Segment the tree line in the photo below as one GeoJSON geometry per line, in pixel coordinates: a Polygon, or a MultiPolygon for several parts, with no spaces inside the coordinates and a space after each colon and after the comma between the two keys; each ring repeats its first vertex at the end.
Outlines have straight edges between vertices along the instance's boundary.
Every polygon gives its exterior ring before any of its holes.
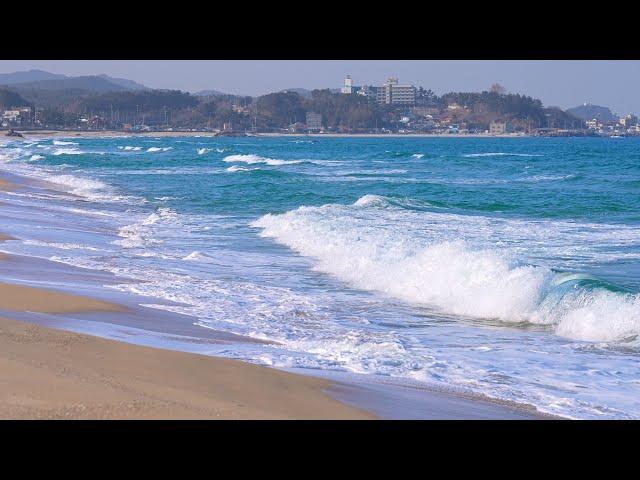
{"type": "MultiPolygon", "coordinates": [[[[57,105],[49,95],[40,108],[37,92],[24,97],[8,89],[0,89],[0,105],[10,106],[25,105],[38,107],[45,124],[71,126],[82,117],[100,117],[103,126],[117,127],[126,124],[143,124],[160,127],[203,128],[221,128],[226,124],[232,124],[234,129],[243,130],[254,128],[264,131],[286,128],[294,124],[305,124],[307,112],[320,113],[325,128],[355,131],[393,127],[402,116],[409,114],[410,108],[378,104],[372,99],[358,95],[345,95],[326,89],[313,90],[308,98],[290,90],[272,93],[255,98],[229,95],[199,96],[177,90],[154,90],[115,92],[89,95],[62,91],[58,96],[62,103],[57,105]]],[[[574,128],[582,125],[581,121],[558,108],[545,108],[540,100],[525,95],[505,93],[496,88],[485,92],[452,92],[438,96],[431,91],[419,88],[416,97],[419,104],[437,108],[446,112],[449,106],[455,104],[461,107],[460,112],[453,114],[455,120],[486,129],[490,120],[501,119],[537,127],[570,125],[574,128]]]]}

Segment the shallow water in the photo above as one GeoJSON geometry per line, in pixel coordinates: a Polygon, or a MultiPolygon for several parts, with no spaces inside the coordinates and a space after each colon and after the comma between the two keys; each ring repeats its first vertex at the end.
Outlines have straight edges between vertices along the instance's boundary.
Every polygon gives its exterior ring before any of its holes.
{"type": "Polygon", "coordinates": [[[0,149],[0,170],[54,182],[59,191],[36,188],[0,193],[7,231],[22,240],[3,243],[0,249],[111,272],[147,281],[107,287],[181,303],[156,307],[195,316],[199,326],[278,341],[280,345],[230,346],[219,354],[286,368],[317,368],[396,377],[533,405],[543,412],[578,418],[640,418],[640,363],[640,139],[372,138],[179,138],[127,137],[6,142],[0,149]],[[31,206],[46,207],[47,215],[38,214],[31,206]]]}

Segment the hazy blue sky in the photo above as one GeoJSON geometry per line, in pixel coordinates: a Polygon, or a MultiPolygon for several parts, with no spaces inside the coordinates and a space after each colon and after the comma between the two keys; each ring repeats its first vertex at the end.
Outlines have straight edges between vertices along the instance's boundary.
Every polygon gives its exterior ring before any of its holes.
{"type": "Polygon", "coordinates": [[[351,74],[355,84],[380,84],[390,75],[398,76],[401,83],[410,83],[432,89],[439,94],[451,91],[478,91],[489,88],[493,82],[501,83],[510,92],[524,93],[541,99],[546,105],[567,108],[586,102],[607,106],[619,114],[631,112],[640,113],[640,61],[366,61],[264,61],[49,61],[0,61],[0,73],[36,68],[71,75],[105,74],[132,79],[154,88],[171,88],[192,91],[211,89],[237,94],[256,95],[293,87],[314,88],[341,86],[345,74],[351,74]]]}

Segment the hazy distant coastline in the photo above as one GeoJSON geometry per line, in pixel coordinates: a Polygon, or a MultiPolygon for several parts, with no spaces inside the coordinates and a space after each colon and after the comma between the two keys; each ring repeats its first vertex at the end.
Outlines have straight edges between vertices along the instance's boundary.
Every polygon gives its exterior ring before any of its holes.
{"type": "MultiPolygon", "coordinates": [[[[249,135],[253,137],[290,137],[294,138],[301,137],[326,138],[522,138],[532,136],[524,133],[510,133],[498,135],[484,134],[470,134],[410,133],[404,134],[392,133],[279,133],[264,132],[249,135]]],[[[108,137],[218,137],[217,133],[209,131],[171,131],[127,132],[120,130],[81,131],[73,130],[52,130],[42,131],[38,130],[28,131],[21,131],[25,139],[43,137],[83,137],[87,138],[108,137]]]]}

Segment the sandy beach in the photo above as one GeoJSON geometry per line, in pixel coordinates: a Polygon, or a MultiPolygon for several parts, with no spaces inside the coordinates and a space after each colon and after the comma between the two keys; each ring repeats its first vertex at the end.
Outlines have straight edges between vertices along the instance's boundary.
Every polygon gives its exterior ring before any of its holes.
{"type": "MultiPolygon", "coordinates": [[[[329,381],[280,371],[232,360],[134,345],[8,319],[0,318],[0,418],[5,419],[349,419],[370,419],[374,416],[333,399],[324,391],[331,385],[329,381]]],[[[9,312],[58,314],[100,312],[118,312],[126,315],[126,309],[119,305],[88,297],[51,290],[0,282],[0,311],[9,312]]],[[[16,188],[12,183],[0,179],[0,188],[4,190],[16,188]]],[[[10,240],[11,236],[0,233],[0,241],[10,240]]],[[[0,261],[6,260],[8,255],[0,255],[0,261]]]]}
{"type": "MultiPolygon", "coordinates": [[[[366,419],[374,416],[338,402],[325,393],[331,382],[306,376],[293,374],[232,360],[134,345],[12,320],[0,317],[0,419],[7,419],[350,419],[366,419]]],[[[125,312],[121,306],[95,299],[50,290],[0,283],[0,310],[37,313],[125,312]]]]}
{"type": "MultiPolygon", "coordinates": [[[[323,392],[330,385],[329,381],[269,369],[236,361],[186,353],[137,346],[75,333],[57,330],[1,318],[0,326],[0,419],[324,419],[366,419],[372,416],[334,400],[323,392]]],[[[1,293],[0,304],[6,299],[1,293]]]]}

